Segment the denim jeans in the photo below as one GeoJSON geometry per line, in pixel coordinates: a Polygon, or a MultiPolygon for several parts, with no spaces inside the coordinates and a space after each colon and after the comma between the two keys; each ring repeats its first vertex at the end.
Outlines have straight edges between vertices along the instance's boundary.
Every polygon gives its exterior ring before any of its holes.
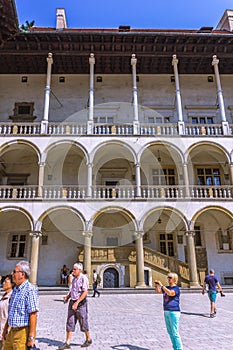
{"type": "Polygon", "coordinates": [[[167,330],[171,340],[173,347],[174,350],[181,350],[183,349],[181,339],[179,333],[179,326],[180,312],[178,311],[164,311],[164,316],[167,330]]]}

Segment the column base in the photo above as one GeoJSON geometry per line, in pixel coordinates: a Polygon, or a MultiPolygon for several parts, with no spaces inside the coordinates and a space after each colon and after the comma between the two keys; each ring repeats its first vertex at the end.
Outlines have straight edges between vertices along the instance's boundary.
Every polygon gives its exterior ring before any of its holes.
{"type": "Polygon", "coordinates": [[[228,122],[222,122],[222,125],[223,135],[230,135],[230,131],[228,122]]]}
{"type": "Polygon", "coordinates": [[[178,121],[178,134],[180,135],[184,135],[185,133],[185,127],[184,122],[180,121],[178,121]]]}
{"type": "Polygon", "coordinates": [[[133,121],[133,134],[135,135],[139,134],[139,122],[137,121],[133,121]]]}
{"type": "Polygon", "coordinates": [[[87,134],[93,134],[93,131],[94,125],[93,121],[88,121],[87,124],[87,134]]]}
{"type": "Polygon", "coordinates": [[[190,282],[189,285],[190,288],[200,288],[201,287],[199,283],[200,282],[190,282]]]}
{"type": "Polygon", "coordinates": [[[134,288],[147,288],[148,286],[143,282],[138,282],[135,286],[134,288]]]}
{"type": "Polygon", "coordinates": [[[48,121],[42,120],[41,123],[41,134],[47,134],[48,132],[48,121]]]}

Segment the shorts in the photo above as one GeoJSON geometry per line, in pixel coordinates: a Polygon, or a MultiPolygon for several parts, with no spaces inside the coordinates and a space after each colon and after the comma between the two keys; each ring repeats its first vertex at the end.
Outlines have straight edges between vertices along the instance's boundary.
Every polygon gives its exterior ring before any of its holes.
{"type": "Polygon", "coordinates": [[[74,302],[71,300],[70,300],[68,308],[68,313],[66,327],[66,331],[70,332],[68,331],[74,332],[77,321],[79,322],[80,330],[80,331],[85,332],[89,331],[88,318],[88,312],[87,305],[87,301],[85,302],[75,310],[72,309],[72,306],[74,302]]]}
{"type": "Polygon", "coordinates": [[[8,350],[26,350],[26,347],[28,335],[28,327],[19,327],[15,328],[12,328],[9,333],[3,347],[3,349],[8,350]]]}
{"type": "Polygon", "coordinates": [[[209,300],[212,302],[216,302],[217,292],[215,291],[209,291],[208,294],[209,300]]]}

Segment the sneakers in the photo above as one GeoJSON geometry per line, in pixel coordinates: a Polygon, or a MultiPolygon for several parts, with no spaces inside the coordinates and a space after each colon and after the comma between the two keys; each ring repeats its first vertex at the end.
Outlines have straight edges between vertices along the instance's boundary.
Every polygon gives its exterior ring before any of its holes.
{"type": "Polygon", "coordinates": [[[90,341],[86,340],[81,346],[82,347],[87,347],[91,345],[92,343],[92,339],[88,340],[90,341]]]}
{"type": "Polygon", "coordinates": [[[66,343],[62,344],[62,345],[58,347],[58,350],[60,350],[71,349],[71,345],[66,343]]]}
{"type": "Polygon", "coordinates": [[[217,316],[215,315],[217,314],[213,313],[211,315],[210,313],[210,318],[213,318],[217,316]]]}

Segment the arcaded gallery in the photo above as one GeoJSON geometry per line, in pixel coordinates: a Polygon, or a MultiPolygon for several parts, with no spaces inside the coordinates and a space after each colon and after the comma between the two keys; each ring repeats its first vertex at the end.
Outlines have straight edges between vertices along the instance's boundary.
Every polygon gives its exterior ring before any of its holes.
{"type": "Polygon", "coordinates": [[[165,280],[168,271],[175,271],[179,276],[180,285],[186,287],[199,287],[209,267],[214,269],[222,285],[233,285],[233,14],[233,10],[226,10],[216,27],[205,27],[183,30],[139,29],[128,26],[104,29],[80,29],[67,27],[69,14],[62,7],[55,10],[56,28],[20,27],[14,0],[0,0],[2,7],[0,15],[0,252],[0,276],[11,272],[16,262],[25,259],[30,261],[32,266],[31,282],[43,286],[60,285],[60,270],[64,263],[71,269],[74,262],[82,262],[90,277],[94,268],[101,275],[101,288],[140,287],[152,287],[154,278],[165,280]]]}

